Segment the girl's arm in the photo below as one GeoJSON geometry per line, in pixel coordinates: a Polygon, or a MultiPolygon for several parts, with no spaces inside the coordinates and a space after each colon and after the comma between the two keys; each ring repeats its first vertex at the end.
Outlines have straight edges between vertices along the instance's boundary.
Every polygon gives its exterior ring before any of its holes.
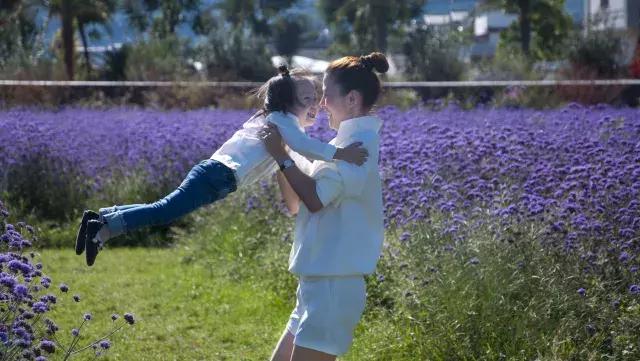
{"type": "Polygon", "coordinates": [[[296,215],[298,212],[300,199],[296,193],[287,180],[285,175],[281,171],[277,171],[277,179],[283,198],[288,210],[291,215],[296,215]]]}
{"type": "Polygon", "coordinates": [[[276,126],[285,143],[294,151],[310,159],[327,161],[338,160],[342,160],[359,165],[365,162],[368,155],[366,149],[362,148],[360,144],[354,143],[345,148],[338,148],[332,145],[311,137],[299,129],[295,124],[294,119],[279,112],[273,112],[266,117],[267,122],[276,126]]]}

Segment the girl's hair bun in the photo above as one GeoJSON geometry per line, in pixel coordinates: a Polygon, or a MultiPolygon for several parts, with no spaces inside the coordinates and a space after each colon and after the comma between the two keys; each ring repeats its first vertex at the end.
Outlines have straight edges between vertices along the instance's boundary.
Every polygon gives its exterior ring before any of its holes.
{"type": "Polygon", "coordinates": [[[280,75],[284,77],[288,77],[290,76],[290,72],[287,66],[288,65],[281,65],[278,67],[278,71],[280,75]]]}
{"type": "Polygon", "coordinates": [[[373,52],[368,55],[362,56],[360,57],[360,61],[365,68],[369,70],[375,69],[379,73],[383,73],[387,72],[389,68],[389,64],[385,55],[379,52],[373,52]]]}

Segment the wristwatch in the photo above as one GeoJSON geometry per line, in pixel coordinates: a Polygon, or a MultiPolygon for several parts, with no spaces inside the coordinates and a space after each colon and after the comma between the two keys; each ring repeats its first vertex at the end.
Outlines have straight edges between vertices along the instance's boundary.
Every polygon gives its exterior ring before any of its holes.
{"type": "Polygon", "coordinates": [[[295,166],[295,164],[293,160],[289,159],[285,159],[279,166],[280,170],[283,171],[288,168],[295,166]]]}

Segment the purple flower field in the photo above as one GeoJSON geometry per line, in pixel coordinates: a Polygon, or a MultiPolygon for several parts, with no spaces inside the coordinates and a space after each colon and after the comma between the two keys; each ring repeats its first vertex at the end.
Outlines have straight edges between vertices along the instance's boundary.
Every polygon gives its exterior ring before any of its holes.
{"type": "MultiPolygon", "coordinates": [[[[580,252],[588,270],[604,258],[616,260],[621,269],[637,277],[640,249],[640,114],[637,110],[611,108],[607,106],[585,107],[573,104],[559,110],[478,109],[466,111],[451,107],[440,110],[382,108],[378,112],[385,122],[382,134],[381,165],[385,186],[384,193],[387,226],[402,227],[419,222],[430,223],[432,215],[439,214],[443,234],[451,236],[454,242],[464,239],[465,232],[491,219],[503,228],[531,222],[545,230],[544,243],[565,252],[580,252]]],[[[68,172],[79,174],[96,190],[115,173],[129,174],[144,170],[151,185],[176,186],[195,162],[209,157],[250,115],[250,111],[208,110],[167,112],[125,109],[100,110],[66,109],[56,112],[17,109],[0,113],[0,184],[5,190],[9,172],[36,155],[55,165],[61,177],[68,172]]],[[[324,140],[331,139],[333,132],[326,127],[326,117],[321,117],[310,133],[324,140]]]]}

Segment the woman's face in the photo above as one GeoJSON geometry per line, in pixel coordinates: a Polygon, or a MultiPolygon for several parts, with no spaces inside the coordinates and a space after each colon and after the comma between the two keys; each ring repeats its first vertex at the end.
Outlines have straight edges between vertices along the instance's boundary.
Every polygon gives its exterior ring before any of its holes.
{"type": "Polygon", "coordinates": [[[349,116],[349,109],[346,100],[346,96],[341,95],[339,85],[335,83],[332,77],[326,74],[324,75],[323,82],[323,96],[320,102],[321,106],[329,113],[329,126],[333,129],[338,129],[340,122],[350,117],[349,116]]]}
{"type": "Polygon", "coordinates": [[[314,125],[318,109],[318,99],[316,88],[314,84],[310,79],[304,78],[296,79],[296,92],[297,104],[294,110],[295,115],[297,116],[302,127],[306,127],[314,125]]]}

